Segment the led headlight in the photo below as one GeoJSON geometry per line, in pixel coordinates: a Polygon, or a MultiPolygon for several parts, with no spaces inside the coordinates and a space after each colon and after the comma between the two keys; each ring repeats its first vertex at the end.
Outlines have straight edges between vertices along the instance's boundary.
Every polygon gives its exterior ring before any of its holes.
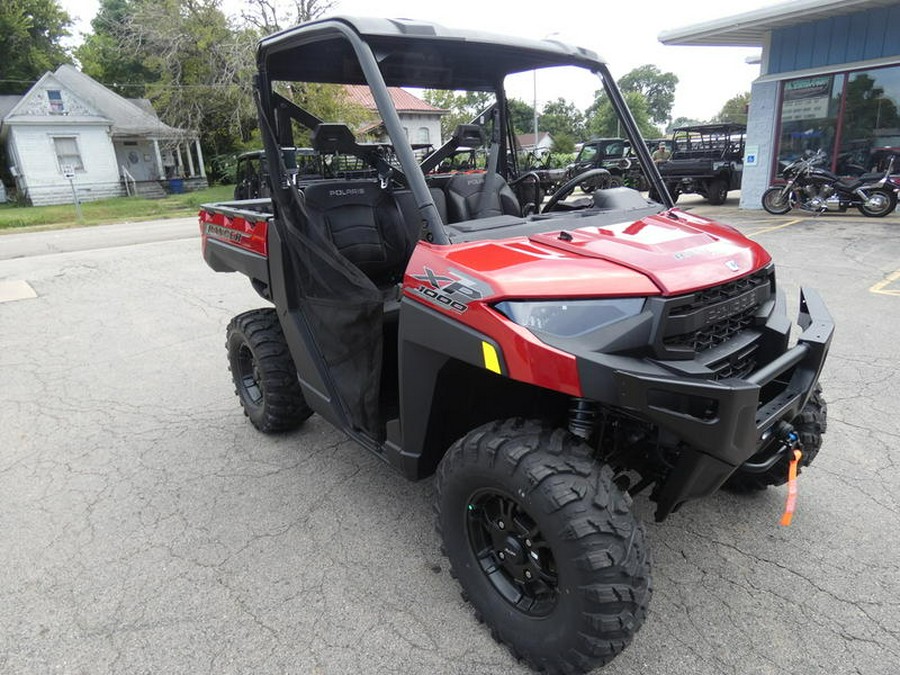
{"type": "Polygon", "coordinates": [[[618,298],[608,299],[538,301],[506,301],[498,303],[494,307],[512,321],[532,331],[541,332],[560,337],[576,337],[640,313],[644,304],[644,298],[618,298]]]}

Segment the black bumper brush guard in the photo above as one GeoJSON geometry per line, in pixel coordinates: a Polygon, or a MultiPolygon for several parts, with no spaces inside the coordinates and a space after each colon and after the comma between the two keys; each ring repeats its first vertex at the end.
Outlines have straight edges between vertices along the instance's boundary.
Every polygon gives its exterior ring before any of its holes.
{"type": "MultiPolygon", "coordinates": [[[[834,326],[831,316],[818,293],[809,289],[801,289],[798,323],[803,330],[796,345],[745,377],[714,380],[693,378],[672,373],[672,362],[642,360],[641,367],[632,367],[636,359],[622,358],[617,369],[614,360],[598,355],[579,354],[579,366],[583,382],[596,382],[612,377],[612,396],[614,405],[639,412],[642,417],[679,436],[686,445],[659,494],[655,518],[660,522],[686,501],[706,496],[716,491],[735,470],[745,465],[751,471],[772,466],[788,448],[782,444],[761,462],[745,464],[764,447],[775,442],[774,429],[779,422],[789,422],[800,413],[815,388],[831,342],[834,326]]],[[[783,312],[775,311],[763,331],[775,333],[782,329],[783,312]]]]}

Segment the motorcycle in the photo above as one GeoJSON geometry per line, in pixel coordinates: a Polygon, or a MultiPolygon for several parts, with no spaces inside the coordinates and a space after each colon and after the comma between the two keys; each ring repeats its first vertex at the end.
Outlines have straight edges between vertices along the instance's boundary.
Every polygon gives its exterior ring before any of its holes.
{"type": "Polygon", "coordinates": [[[812,212],[838,211],[843,212],[855,206],[863,215],[871,217],[883,217],[893,212],[897,205],[900,188],[900,176],[892,176],[893,156],[884,173],[869,173],[850,179],[844,179],[820,166],[827,160],[827,155],[820,149],[812,156],[798,158],[784,168],[782,174],[787,182],[769,187],[762,196],[762,206],[767,212],[778,215],[785,214],[795,207],[812,212]]]}

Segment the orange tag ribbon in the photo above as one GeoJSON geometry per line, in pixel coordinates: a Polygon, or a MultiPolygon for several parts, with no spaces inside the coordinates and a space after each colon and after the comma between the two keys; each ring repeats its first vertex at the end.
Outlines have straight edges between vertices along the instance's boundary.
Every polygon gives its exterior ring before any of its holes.
{"type": "Polygon", "coordinates": [[[796,506],[797,494],[797,481],[798,467],[802,454],[800,450],[796,449],[793,452],[793,459],[789,462],[788,483],[788,494],[784,513],[780,521],[780,525],[785,526],[790,526],[796,506]]]}

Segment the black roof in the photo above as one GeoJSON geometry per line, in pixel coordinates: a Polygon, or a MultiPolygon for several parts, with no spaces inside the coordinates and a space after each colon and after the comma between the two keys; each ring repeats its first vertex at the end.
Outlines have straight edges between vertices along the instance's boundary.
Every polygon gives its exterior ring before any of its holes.
{"type": "Polygon", "coordinates": [[[710,124],[705,124],[685,126],[674,128],[673,132],[683,131],[705,133],[713,133],[717,132],[730,133],[746,132],[746,126],[734,123],[712,123],[710,124]]]}
{"type": "Polygon", "coordinates": [[[448,29],[438,24],[402,19],[334,17],[305,24],[268,36],[259,42],[257,54],[259,68],[274,80],[366,84],[350,37],[361,38],[374,52],[387,85],[464,90],[491,90],[507,75],[545,67],[573,65],[594,69],[604,63],[593,51],[550,40],[534,40],[467,30],[448,29]]]}

